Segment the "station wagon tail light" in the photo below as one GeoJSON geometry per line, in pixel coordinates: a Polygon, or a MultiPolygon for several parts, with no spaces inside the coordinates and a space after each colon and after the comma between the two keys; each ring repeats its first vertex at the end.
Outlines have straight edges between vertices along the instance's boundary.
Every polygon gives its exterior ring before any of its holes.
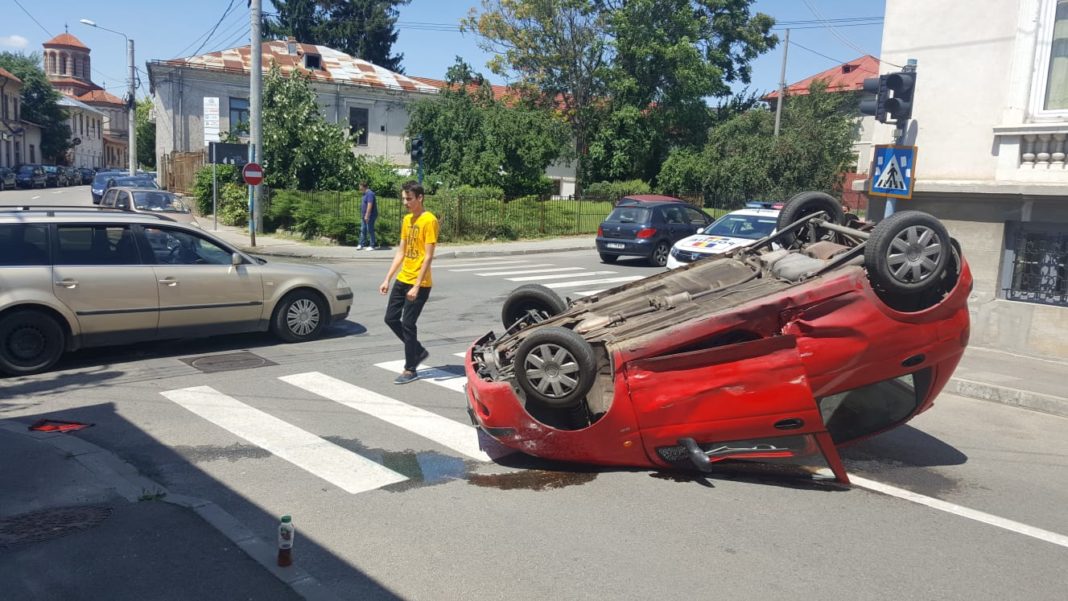
{"type": "Polygon", "coordinates": [[[602,226],[598,226],[597,235],[599,237],[603,237],[603,228],[602,226]]]}
{"type": "Polygon", "coordinates": [[[649,238],[655,235],[657,231],[656,228],[642,228],[635,236],[640,239],[649,238]]]}

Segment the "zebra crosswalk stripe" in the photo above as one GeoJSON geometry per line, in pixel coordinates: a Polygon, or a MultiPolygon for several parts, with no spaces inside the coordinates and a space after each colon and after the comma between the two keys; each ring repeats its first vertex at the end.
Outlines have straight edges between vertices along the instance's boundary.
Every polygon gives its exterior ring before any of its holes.
{"type": "Polygon", "coordinates": [[[483,273],[477,273],[478,276],[498,276],[521,275],[540,273],[545,273],[569,271],[580,271],[586,268],[578,267],[551,267],[547,265],[533,265],[524,267],[523,269],[510,271],[499,271],[483,273]],[[527,269],[526,267],[548,267],[539,269],[527,269]]]}
{"type": "Polygon", "coordinates": [[[407,480],[407,477],[262,411],[247,405],[208,386],[200,386],[162,392],[163,396],[202,418],[262,448],[304,470],[335,485],[349,493],[356,494],[407,480]]]}
{"type": "Polygon", "coordinates": [[[611,275],[618,272],[612,271],[593,271],[591,272],[571,273],[521,277],[505,278],[509,281],[517,282],[536,281],[555,279],[571,278],[580,277],[585,278],[602,275],[611,275]]]}
{"type": "Polygon", "coordinates": [[[477,433],[472,427],[423,409],[357,386],[318,372],[309,372],[281,377],[283,381],[356,410],[412,432],[478,461],[489,462],[493,459],[479,447],[477,433]]]}
{"type": "MultiPolygon", "coordinates": [[[[417,371],[420,380],[435,384],[456,392],[463,394],[466,381],[466,377],[462,374],[458,374],[435,367],[428,367],[421,365],[417,371]]],[[[394,373],[400,373],[403,369],[405,360],[397,360],[388,362],[378,363],[375,366],[394,373]]]]}
{"type": "Polygon", "coordinates": [[[548,288],[553,289],[570,287],[627,282],[641,279],[646,276],[622,276],[622,277],[587,280],[568,282],[560,282],[545,284],[548,288]]]}

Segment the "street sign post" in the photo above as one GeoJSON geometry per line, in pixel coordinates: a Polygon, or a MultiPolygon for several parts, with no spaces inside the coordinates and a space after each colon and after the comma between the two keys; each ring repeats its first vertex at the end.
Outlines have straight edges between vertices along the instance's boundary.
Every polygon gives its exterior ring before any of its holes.
{"type": "Polygon", "coordinates": [[[243,167],[242,172],[243,179],[248,185],[253,186],[261,184],[263,180],[263,169],[258,163],[250,162],[243,167]]]}
{"type": "Polygon", "coordinates": [[[912,146],[886,145],[876,145],[874,151],[868,195],[895,198],[911,199],[913,193],[915,178],[915,165],[918,147],[912,146]]]}

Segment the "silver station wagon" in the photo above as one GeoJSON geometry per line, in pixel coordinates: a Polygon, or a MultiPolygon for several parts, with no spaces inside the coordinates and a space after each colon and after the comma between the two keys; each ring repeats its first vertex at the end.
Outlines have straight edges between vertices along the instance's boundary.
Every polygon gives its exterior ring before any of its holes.
{"type": "Polygon", "coordinates": [[[19,375],[40,372],[51,368],[65,352],[84,347],[244,332],[269,331],[288,343],[316,339],[331,322],[347,317],[354,297],[346,279],[332,270],[317,266],[266,262],[248,255],[204,231],[160,216],[94,209],[62,208],[0,207],[0,373],[19,375]]]}

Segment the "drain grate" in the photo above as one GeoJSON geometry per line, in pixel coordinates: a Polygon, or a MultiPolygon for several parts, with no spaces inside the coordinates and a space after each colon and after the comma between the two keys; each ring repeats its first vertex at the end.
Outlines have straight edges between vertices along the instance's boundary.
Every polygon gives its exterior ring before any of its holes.
{"type": "Polygon", "coordinates": [[[213,373],[257,368],[267,366],[278,365],[267,359],[250,352],[245,351],[218,355],[213,355],[180,359],[185,363],[205,373],[213,373]]]}
{"type": "Polygon", "coordinates": [[[111,515],[113,508],[106,506],[83,506],[52,509],[18,515],[8,518],[0,519],[0,549],[21,543],[39,542],[58,538],[97,526],[111,515]]]}

